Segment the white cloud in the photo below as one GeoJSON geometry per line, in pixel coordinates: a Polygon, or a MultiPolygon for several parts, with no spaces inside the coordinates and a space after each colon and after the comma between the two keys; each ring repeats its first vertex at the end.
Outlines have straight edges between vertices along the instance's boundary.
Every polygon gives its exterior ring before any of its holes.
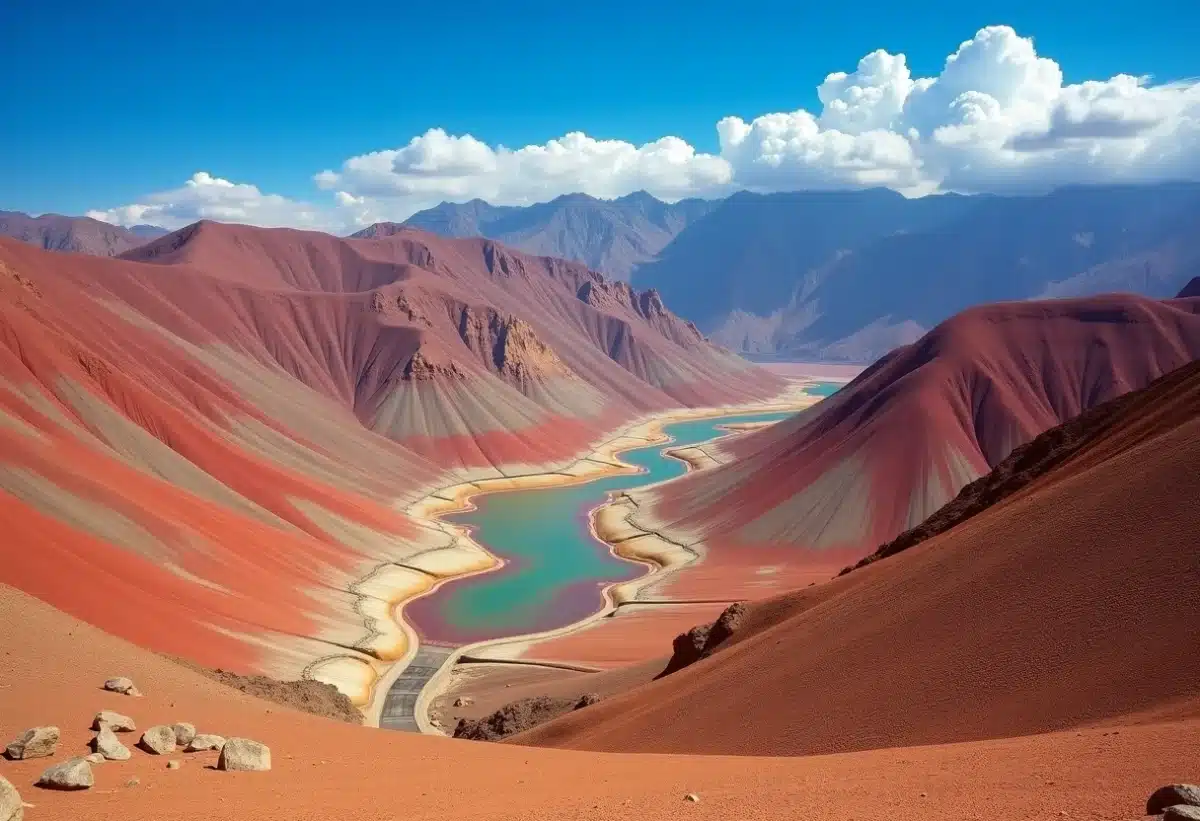
{"type": "Polygon", "coordinates": [[[234,183],[202,171],[196,173],[178,188],[149,195],[141,202],[104,210],[89,211],[86,216],[120,225],[151,224],[173,229],[204,219],[272,227],[287,226],[323,229],[333,228],[338,222],[326,209],[273,194],[263,194],[255,185],[234,183]]]}
{"type": "Polygon", "coordinates": [[[618,140],[599,140],[579,132],[518,149],[489,145],[470,135],[455,136],[435,127],[398,148],[358,155],[313,177],[318,188],[332,193],[330,204],[317,208],[199,173],[180,189],[96,215],[123,224],[146,221],[174,226],[203,216],[257,223],[352,227],[383,219],[400,219],[439,202],[480,198],[496,204],[527,204],[578,191],[609,199],[643,189],[664,199],[720,195],[739,188],[768,191],[886,186],[913,195],[948,189],[966,192],[1039,192],[1063,184],[1200,178],[1200,81],[1155,85],[1150,78],[1124,75],[1064,86],[1062,70],[1054,60],[1038,54],[1032,40],[1005,26],[992,26],[959,45],[936,77],[913,78],[904,55],[877,50],[862,58],[853,72],[831,72],[817,88],[820,110],[762,114],[749,120],[729,115],[716,124],[719,154],[700,153],[684,140],[669,136],[641,145],[618,140]]]}

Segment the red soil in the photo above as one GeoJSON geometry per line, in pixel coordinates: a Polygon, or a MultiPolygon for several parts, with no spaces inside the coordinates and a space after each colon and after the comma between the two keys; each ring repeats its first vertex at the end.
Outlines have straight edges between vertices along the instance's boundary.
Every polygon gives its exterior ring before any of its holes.
{"type": "Polygon", "coordinates": [[[1196,560],[1200,489],[1200,366],[1147,390],[1063,463],[1010,497],[938,536],[828,583],[758,604],[726,649],[670,676],[524,734],[522,742],[597,750],[794,755],[931,744],[1043,733],[1099,724],[1132,724],[1200,716],[1200,565],[1196,560]]]}
{"type": "Polygon", "coordinates": [[[58,754],[51,759],[0,763],[0,770],[32,805],[25,817],[43,819],[120,818],[124,821],[155,821],[175,807],[207,807],[222,818],[290,821],[300,818],[337,818],[349,821],[397,817],[422,821],[450,818],[574,821],[618,816],[659,821],[686,815],[698,819],[842,819],[862,813],[864,807],[898,820],[979,816],[1002,821],[1057,817],[1132,818],[1140,816],[1147,794],[1165,782],[1195,780],[1200,721],[1107,728],[969,744],[923,747],[808,758],[664,757],[588,754],[449,740],[373,730],[307,715],[252,698],[74,620],[21,593],[0,586],[0,620],[24,629],[0,631],[0,683],[4,685],[0,735],[6,741],[33,724],[56,723],[63,731],[58,754]],[[85,752],[92,716],[102,708],[133,716],[140,727],[187,720],[203,731],[254,738],[270,745],[274,768],[268,773],[224,773],[211,769],[215,753],[177,754],[183,768],[167,771],[164,759],[135,750],[131,760],[95,766],[96,786],[86,792],[60,793],[31,786],[45,766],[85,752]],[[145,695],[137,700],[100,690],[100,682],[114,675],[130,675],[145,695]],[[700,804],[683,801],[686,793],[698,793],[700,804]]]}

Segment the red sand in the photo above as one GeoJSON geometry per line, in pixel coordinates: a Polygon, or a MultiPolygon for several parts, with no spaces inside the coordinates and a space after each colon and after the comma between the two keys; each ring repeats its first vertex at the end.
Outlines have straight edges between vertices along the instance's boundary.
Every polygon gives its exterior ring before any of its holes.
{"type": "Polygon", "coordinates": [[[1196,553],[1200,491],[1200,367],[1189,366],[1182,383],[1165,390],[1155,387],[1072,458],[1014,495],[939,536],[831,582],[757,605],[734,645],[684,670],[521,736],[524,742],[598,750],[795,755],[943,743],[1050,732],[1101,723],[1131,723],[1200,716],[1200,567],[1196,553]]]}
{"type": "Polygon", "coordinates": [[[869,813],[897,819],[986,818],[996,821],[1058,817],[1121,819],[1138,818],[1147,795],[1164,782],[1195,780],[1200,721],[1091,730],[970,744],[924,747],[809,758],[661,757],[589,754],[440,739],[354,727],[260,702],[78,622],[18,592],[0,586],[0,619],[25,629],[0,632],[1,737],[7,740],[33,724],[55,722],[64,732],[55,758],[0,763],[0,770],[32,805],[27,819],[121,818],[125,821],[153,821],[190,807],[224,818],[264,821],[336,818],[351,821],[396,817],[426,821],[449,818],[566,821],[621,817],[648,819],[842,819],[869,813]],[[186,719],[205,731],[252,737],[271,746],[274,769],[268,773],[224,773],[209,769],[215,753],[174,755],[185,763],[177,772],[165,769],[165,759],[134,751],[133,760],[95,766],[96,787],[81,793],[55,793],[31,786],[46,765],[86,751],[92,715],[102,708],[129,714],[143,727],[186,719]],[[103,679],[120,673],[132,677],[146,695],[135,700],[100,690],[103,679]],[[700,794],[700,804],[684,802],[685,793],[700,794]],[[133,775],[141,781],[137,786],[124,786],[133,775]]]}

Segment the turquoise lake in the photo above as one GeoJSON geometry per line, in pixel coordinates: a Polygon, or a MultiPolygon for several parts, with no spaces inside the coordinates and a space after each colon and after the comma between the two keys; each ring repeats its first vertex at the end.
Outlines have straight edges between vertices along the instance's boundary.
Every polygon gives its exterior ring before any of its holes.
{"type": "MultiPolygon", "coordinates": [[[[673,423],[664,428],[673,441],[622,452],[620,459],[641,469],[641,473],[599,478],[579,485],[486,494],[473,500],[478,508],[445,519],[468,528],[476,541],[507,563],[498,571],[448,582],[431,595],[412,601],[405,609],[405,617],[424,641],[457,645],[556,628],[581,620],[601,608],[603,588],[612,583],[635,578],[647,572],[645,567],[613,557],[607,545],[592,537],[588,527],[588,512],[604,501],[610,491],[625,490],[677,477],[686,471],[684,462],[665,456],[662,450],[700,443],[727,434],[719,426],[731,423],[780,420],[789,413],[755,413],[673,423]]],[[[827,397],[841,386],[834,383],[822,383],[807,390],[811,393],[827,397]]]]}

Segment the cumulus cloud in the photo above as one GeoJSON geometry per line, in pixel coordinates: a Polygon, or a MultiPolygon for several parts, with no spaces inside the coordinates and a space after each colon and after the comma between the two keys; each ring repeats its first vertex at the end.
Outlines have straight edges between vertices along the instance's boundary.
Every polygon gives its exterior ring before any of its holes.
{"type": "Polygon", "coordinates": [[[201,171],[196,173],[180,187],[149,195],[141,202],[116,207],[112,209],[89,211],[86,216],[119,225],[151,224],[173,229],[204,219],[272,227],[290,226],[322,229],[331,228],[337,221],[326,209],[273,194],[264,194],[255,185],[235,183],[201,171]]]}
{"type": "Polygon", "coordinates": [[[609,199],[643,189],[663,199],[721,195],[737,189],[772,191],[886,186],[914,196],[932,192],[1040,192],[1063,184],[1200,179],[1200,81],[1155,84],[1151,78],[1125,75],[1064,85],[1062,68],[1009,26],[991,26],[959,45],[936,77],[912,77],[905,55],[878,50],[863,57],[852,72],[831,72],[817,88],[820,110],[760,114],[748,120],[730,115],[715,124],[720,152],[708,155],[673,135],[640,145],[573,132],[544,143],[514,149],[433,128],[398,148],[358,155],[312,177],[329,202],[319,209],[199,173],[182,188],[148,197],[145,202],[106,211],[101,218],[116,222],[155,221],[171,225],[205,216],[266,224],[358,226],[382,219],[399,219],[444,200],[484,199],[494,204],[527,204],[578,191],[609,199]]]}

